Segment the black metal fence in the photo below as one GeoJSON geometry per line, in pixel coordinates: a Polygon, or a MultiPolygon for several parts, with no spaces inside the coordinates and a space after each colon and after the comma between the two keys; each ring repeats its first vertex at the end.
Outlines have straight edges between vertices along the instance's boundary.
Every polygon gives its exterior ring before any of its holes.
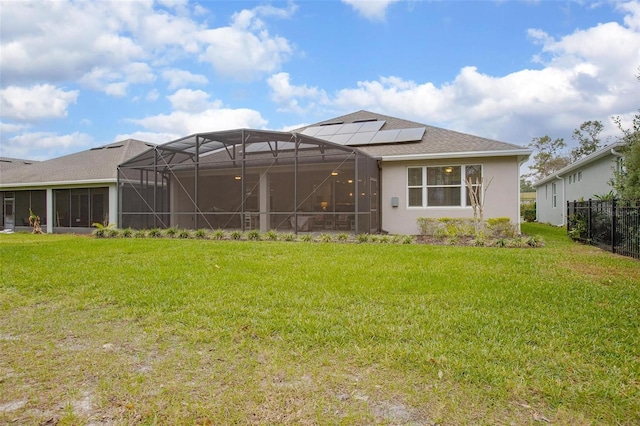
{"type": "Polygon", "coordinates": [[[640,259],[640,201],[631,201],[615,200],[594,200],[567,202],[567,233],[572,238],[608,250],[614,253],[640,259]]]}

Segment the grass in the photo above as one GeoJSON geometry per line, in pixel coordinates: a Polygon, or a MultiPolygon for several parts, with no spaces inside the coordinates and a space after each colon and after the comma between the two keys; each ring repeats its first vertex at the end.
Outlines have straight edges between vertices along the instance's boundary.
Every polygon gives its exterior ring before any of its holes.
{"type": "Polygon", "coordinates": [[[0,423],[96,424],[531,424],[542,422],[571,425],[640,423],[640,262],[571,242],[560,229],[528,223],[522,231],[543,236],[547,247],[534,249],[375,244],[308,244],[271,241],[220,241],[189,239],[96,239],[82,236],[13,234],[0,236],[0,423]]]}

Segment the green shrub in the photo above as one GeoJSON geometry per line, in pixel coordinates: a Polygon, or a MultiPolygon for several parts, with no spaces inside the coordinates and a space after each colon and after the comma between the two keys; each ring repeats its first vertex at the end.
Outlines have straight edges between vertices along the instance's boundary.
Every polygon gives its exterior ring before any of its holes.
{"type": "Polygon", "coordinates": [[[313,242],[314,240],[314,239],[313,235],[309,234],[305,234],[300,237],[300,239],[301,241],[306,242],[313,242]]]}
{"type": "Polygon", "coordinates": [[[349,235],[345,233],[341,233],[337,235],[337,241],[344,242],[348,241],[349,237],[349,235]]]}
{"type": "Polygon", "coordinates": [[[137,238],[143,238],[147,237],[147,233],[145,230],[141,229],[142,230],[136,230],[134,233],[134,237],[137,238]]]}
{"type": "Polygon", "coordinates": [[[294,233],[290,232],[282,235],[282,240],[284,241],[291,242],[296,240],[296,236],[294,233]]]}
{"type": "Polygon", "coordinates": [[[260,231],[258,230],[251,230],[246,232],[246,236],[248,240],[255,241],[259,241],[261,238],[260,231]]]}
{"type": "Polygon", "coordinates": [[[503,238],[499,238],[494,241],[494,246],[502,248],[507,246],[507,241],[503,238]]]}
{"type": "Polygon", "coordinates": [[[173,227],[170,227],[164,230],[164,234],[166,237],[173,238],[178,234],[178,232],[177,228],[173,227]]]}
{"type": "Polygon", "coordinates": [[[211,234],[211,238],[215,240],[221,240],[225,238],[225,231],[221,229],[217,229],[211,234]]]}
{"type": "Polygon", "coordinates": [[[118,229],[114,228],[107,228],[105,236],[106,236],[110,238],[115,238],[119,236],[120,232],[118,229]]]}
{"type": "Polygon", "coordinates": [[[268,230],[264,235],[265,239],[272,241],[276,241],[278,238],[278,234],[277,232],[273,230],[268,230]]]}
{"type": "Polygon", "coordinates": [[[206,239],[207,237],[207,230],[205,229],[199,229],[194,232],[194,237],[198,239],[206,239]]]}
{"type": "Polygon", "coordinates": [[[416,238],[412,235],[406,235],[402,237],[402,244],[410,244],[414,243],[415,239],[416,238]]]}
{"type": "Polygon", "coordinates": [[[517,231],[515,226],[511,222],[510,218],[506,217],[499,217],[495,218],[490,218],[485,221],[485,226],[488,230],[491,237],[498,238],[512,238],[517,235],[517,231]]]}
{"type": "Polygon", "coordinates": [[[159,238],[163,235],[162,234],[161,230],[157,228],[152,228],[154,229],[149,230],[147,234],[150,237],[155,238],[159,238]]]}
{"type": "Polygon", "coordinates": [[[186,229],[184,229],[179,231],[178,231],[177,235],[178,237],[183,239],[187,239],[191,237],[191,231],[186,229]]]}
{"type": "Polygon", "coordinates": [[[126,228],[121,231],[121,237],[126,238],[131,238],[133,235],[134,231],[130,228],[126,228]]]}
{"type": "Polygon", "coordinates": [[[540,247],[544,245],[542,237],[538,235],[533,235],[535,236],[529,236],[526,240],[526,244],[531,247],[540,247]]]}
{"type": "Polygon", "coordinates": [[[324,233],[319,236],[319,240],[322,242],[328,243],[333,241],[333,238],[331,234],[324,233]]]}
{"type": "Polygon", "coordinates": [[[417,219],[419,229],[421,234],[427,236],[431,236],[443,238],[446,237],[453,237],[472,236],[475,230],[473,219],[465,218],[421,218],[423,217],[417,219]]]}
{"type": "Polygon", "coordinates": [[[527,205],[522,211],[523,217],[525,222],[535,222],[536,220],[536,203],[535,203],[527,205]]]}
{"type": "Polygon", "coordinates": [[[480,235],[471,241],[471,244],[477,247],[483,247],[487,245],[487,239],[483,236],[485,235],[480,236],[480,235]]]}
{"type": "Polygon", "coordinates": [[[370,238],[369,234],[364,233],[362,234],[357,234],[355,238],[358,243],[365,243],[369,242],[369,238],[370,238]]]}
{"type": "Polygon", "coordinates": [[[243,235],[241,231],[237,230],[230,232],[230,238],[233,240],[241,240],[243,235]]]}

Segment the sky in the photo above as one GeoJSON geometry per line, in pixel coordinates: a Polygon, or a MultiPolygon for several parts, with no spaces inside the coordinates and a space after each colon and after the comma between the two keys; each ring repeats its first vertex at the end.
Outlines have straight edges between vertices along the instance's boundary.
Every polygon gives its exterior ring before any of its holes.
{"type": "Polygon", "coordinates": [[[640,1],[353,1],[191,1],[183,0],[90,1],[0,0],[0,157],[44,160],[129,138],[161,143],[199,132],[238,128],[288,130],[362,109],[525,146],[536,136],[562,137],[572,148],[572,131],[588,120],[600,120],[605,126],[602,139],[612,143],[620,133],[611,119],[618,116],[627,125],[640,106],[640,1]]]}

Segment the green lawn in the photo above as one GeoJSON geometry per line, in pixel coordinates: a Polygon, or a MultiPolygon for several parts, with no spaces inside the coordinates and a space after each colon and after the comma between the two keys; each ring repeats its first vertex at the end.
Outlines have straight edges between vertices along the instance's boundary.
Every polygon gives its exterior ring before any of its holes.
{"type": "Polygon", "coordinates": [[[169,239],[98,239],[77,236],[13,234],[0,237],[0,424],[88,424],[439,424],[446,425],[485,424],[640,424],[640,262],[568,241],[563,230],[530,223],[522,231],[543,236],[547,247],[532,249],[487,248],[413,245],[221,241],[169,239]]]}

